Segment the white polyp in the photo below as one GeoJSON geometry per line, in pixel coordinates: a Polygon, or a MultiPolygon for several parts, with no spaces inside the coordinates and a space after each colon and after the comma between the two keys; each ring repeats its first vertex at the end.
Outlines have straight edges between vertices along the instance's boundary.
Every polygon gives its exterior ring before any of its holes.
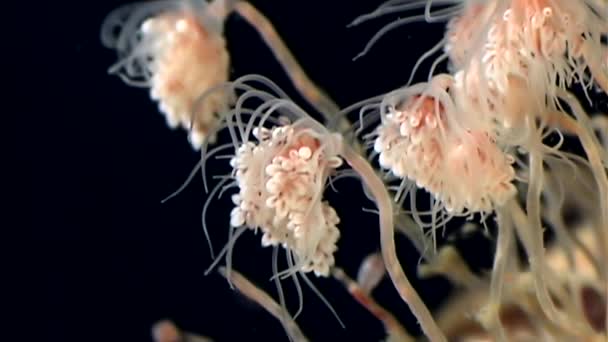
{"type": "Polygon", "coordinates": [[[318,140],[288,125],[269,129],[259,128],[253,129],[253,135],[260,141],[256,144],[251,142],[245,143],[237,149],[237,154],[231,159],[231,164],[235,170],[234,174],[240,189],[239,196],[232,198],[238,208],[231,217],[231,223],[238,223],[254,229],[260,228],[263,233],[262,246],[280,245],[291,251],[300,270],[306,272],[313,272],[317,275],[328,276],[329,268],[334,264],[333,254],[339,234],[337,227],[339,220],[335,212],[326,202],[322,202],[319,194],[325,187],[324,181],[332,170],[341,165],[341,159],[336,156],[329,156],[320,149],[322,145],[318,140]]]}

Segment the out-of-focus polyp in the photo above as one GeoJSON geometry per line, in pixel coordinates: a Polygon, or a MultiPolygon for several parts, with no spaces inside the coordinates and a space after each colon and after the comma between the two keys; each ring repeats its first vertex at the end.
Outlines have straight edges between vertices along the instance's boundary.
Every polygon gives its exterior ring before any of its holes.
{"type": "Polygon", "coordinates": [[[511,134],[514,130],[521,129],[523,120],[539,115],[547,106],[551,107],[557,103],[558,93],[575,83],[580,83],[587,89],[593,79],[602,88],[608,87],[608,74],[602,68],[602,40],[608,33],[608,9],[605,5],[589,0],[493,0],[489,1],[472,1],[466,4],[460,14],[451,19],[447,31],[446,51],[453,65],[455,74],[463,90],[459,97],[462,106],[466,106],[467,111],[478,114],[481,120],[495,122],[494,132],[500,134],[511,134]]]}
{"type": "Polygon", "coordinates": [[[217,121],[217,114],[224,109],[231,97],[223,90],[218,90],[203,96],[204,92],[228,80],[229,58],[223,37],[216,33],[208,30],[193,16],[186,14],[168,14],[149,19],[142,25],[142,34],[153,41],[151,54],[154,56],[150,66],[153,75],[151,79],[150,90],[151,97],[158,101],[160,110],[166,117],[168,124],[173,128],[180,126],[190,130],[190,141],[195,148],[199,147],[217,121]]]}
{"type": "Polygon", "coordinates": [[[117,50],[120,60],[110,68],[110,72],[119,74],[128,85],[150,88],[151,98],[158,102],[160,111],[165,115],[168,125],[172,128],[181,127],[190,131],[190,140],[194,148],[199,148],[202,143],[208,135],[218,121],[218,115],[232,99],[232,95],[221,89],[209,92],[209,90],[226,82],[229,74],[229,56],[222,33],[223,21],[229,10],[222,0],[212,1],[157,1],[128,5],[117,9],[106,18],[102,28],[102,42],[108,47],[117,50]]]}

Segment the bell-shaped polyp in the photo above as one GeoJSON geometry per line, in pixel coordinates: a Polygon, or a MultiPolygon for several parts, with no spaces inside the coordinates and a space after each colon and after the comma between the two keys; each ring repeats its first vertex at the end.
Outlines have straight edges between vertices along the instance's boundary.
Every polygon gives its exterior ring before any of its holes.
{"type": "Polygon", "coordinates": [[[234,177],[240,192],[232,198],[236,206],[231,213],[231,226],[236,227],[244,226],[254,229],[259,228],[263,233],[262,246],[282,246],[290,252],[294,263],[292,271],[314,272],[318,276],[327,276],[334,263],[334,254],[340,233],[337,226],[340,221],[334,209],[326,202],[322,201],[323,192],[329,175],[342,164],[342,159],[331,153],[321,139],[308,128],[303,127],[297,123],[271,127],[258,127],[252,130],[257,142],[245,142],[238,149],[231,162],[234,177]]]}
{"type": "Polygon", "coordinates": [[[512,165],[513,158],[500,149],[489,133],[476,127],[467,127],[468,118],[457,109],[447,90],[451,83],[449,78],[439,75],[428,84],[421,84],[388,95],[383,104],[388,109],[383,115],[383,121],[378,129],[374,147],[379,156],[380,165],[402,179],[409,179],[432,194],[451,215],[459,215],[477,212],[489,212],[515,194],[515,188],[511,183],[515,175],[512,165]]]}
{"type": "Polygon", "coordinates": [[[119,8],[108,15],[102,27],[102,41],[108,47],[117,50],[120,60],[110,68],[110,72],[118,74],[129,85],[149,88],[151,98],[158,102],[159,110],[165,115],[167,123],[171,128],[181,127],[190,131],[190,140],[194,148],[199,147],[218,120],[218,113],[223,111],[232,98],[231,94],[221,90],[202,96],[205,92],[227,81],[229,72],[229,58],[222,32],[223,22],[228,10],[222,0],[216,0],[211,3],[203,1],[184,0],[180,1],[157,1],[127,5],[119,8]]]}
{"type": "Polygon", "coordinates": [[[456,64],[466,71],[472,63],[481,63],[478,72],[488,85],[508,97],[509,82],[514,78],[519,78],[526,83],[528,89],[539,92],[542,101],[557,101],[557,92],[575,83],[580,83],[587,87],[592,77],[605,91],[608,86],[608,77],[601,67],[602,41],[608,32],[608,6],[605,2],[590,0],[573,1],[567,0],[513,0],[509,1],[489,1],[472,5],[453,21],[447,34],[454,43],[451,55],[456,64]],[[462,48],[455,42],[463,42],[462,48]],[[472,39],[471,32],[477,32],[472,39]]]}

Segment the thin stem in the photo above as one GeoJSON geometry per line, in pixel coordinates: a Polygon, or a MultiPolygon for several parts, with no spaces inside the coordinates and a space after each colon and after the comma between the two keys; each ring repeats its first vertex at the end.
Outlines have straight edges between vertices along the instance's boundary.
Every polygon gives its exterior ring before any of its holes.
{"type": "Polygon", "coordinates": [[[489,316],[482,317],[482,321],[492,333],[494,337],[497,341],[507,341],[505,332],[500,319],[500,308],[508,264],[513,255],[511,255],[513,242],[513,228],[511,220],[509,218],[508,211],[503,208],[497,209],[498,237],[491,278],[490,293],[489,301],[484,313],[489,316]]]}
{"type": "MultiPolygon", "coordinates": [[[[575,96],[566,91],[560,91],[559,96],[567,103],[578,122],[577,129],[577,135],[585,151],[598,186],[598,191],[600,195],[600,213],[601,217],[599,230],[600,248],[599,248],[601,260],[608,260],[608,177],[606,173],[605,160],[602,160],[603,155],[601,145],[592,131],[592,125],[591,121],[575,96]]],[[[606,262],[603,270],[604,289],[608,295],[608,264],[606,262]]],[[[608,91],[608,84],[604,84],[602,87],[604,91],[608,91]]],[[[606,328],[608,333],[608,315],[606,315],[606,328]]],[[[608,296],[607,294],[605,303],[608,308],[608,296]]]]}
{"type": "MultiPolygon", "coordinates": [[[[599,250],[600,260],[608,260],[608,177],[606,173],[605,161],[603,157],[601,145],[595,136],[592,130],[592,123],[577,99],[567,91],[563,91],[558,94],[568,105],[576,118],[576,120],[564,113],[560,112],[554,112],[553,116],[558,117],[562,127],[566,126],[568,130],[578,137],[587,157],[589,164],[598,186],[600,213],[601,217],[598,229],[598,237],[601,242],[599,250]]],[[[601,278],[608,283],[608,263],[606,263],[602,271],[601,278]]]]}
{"type": "Polygon", "coordinates": [[[392,209],[392,202],[383,182],[376,174],[374,170],[366,160],[358,154],[348,145],[343,145],[343,157],[358,174],[360,175],[366,186],[374,196],[379,212],[382,255],[389,274],[392,280],[394,285],[401,297],[406,303],[418,321],[424,334],[432,341],[443,342],[447,340],[432,316],[429,310],[409,281],[401,266],[397,257],[394,236],[394,213],[392,209]]]}
{"type": "Polygon", "coordinates": [[[219,270],[220,274],[228,280],[243,294],[260,305],[268,312],[281,322],[286,332],[292,341],[309,341],[292,318],[276,301],[265,292],[252,283],[245,277],[233,269],[229,271],[224,267],[220,267],[219,270]]]}
{"type": "Polygon", "coordinates": [[[331,117],[339,112],[339,107],[308,77],[296,59],[281,38],[272,24],[265,16],[249,3],[245,1],[238,1],[234,6],[235,11],[257,30],[266,44],[272,51],[276,58],[283,68],[297,90],[317,111],[323,115],[326,121],[330,121],[331,117]]]}
{"type": "MultiPolygon", "coordinates": [[[[551,274],[545,259],[543,242],[542,237],[542,228],[538,222],[532,222],[530,216],[538,211],[533,207],[541,205],[538,199],[528,199],[528,211],[527,215],[517,202],[513,200],[506,205],[509,212],[512,217],[516,231],[522,242],[528,258],[532,275],[534,279],[536,297],[542,310],[550,321],[572,333],[582,336],[587,333],[589,328],[572,318],[557,309],[549,293],[549,285],[547,281],[555,278],[551,274]]],[[[529,190],[528,198],[536,192],[529,190]]],[[[531,160],[531,164],[535,164],[535,160],[531,160]]],[[[531,165],[531,169],[536,168],[531,165]]]]}
{"type": "Polygon", "coordinates": [[[397,319],[388,311],[380,305],[363,289],[341,269],[335,266],[332,271],[332,276],[337,280],[341,282],[354,299],[358,302],[383,323],[388,336],[397,341],[405,342],[414,341],[414,340],[406,331],[397,319]]]}

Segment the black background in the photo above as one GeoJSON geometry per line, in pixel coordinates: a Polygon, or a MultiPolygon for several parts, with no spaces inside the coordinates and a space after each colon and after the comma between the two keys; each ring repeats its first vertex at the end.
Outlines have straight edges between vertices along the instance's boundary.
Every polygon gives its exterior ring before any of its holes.
{"type": "MultiPolygon", "coordinates": [[[[180,186],[200,158],[189,146],[184,131],[168,129],[146,90],[129,87],[105,72],[117,57],[99,43],[99,29],[104,16],[125,1],[41,2],[23,11],[35,25],[17,26],[21,62],[28,66],[17,83],[19,106],[17,116],[24,121],[18,139],[20,164],[26,165],[28,180],[24,187],[29,209],[23,220],[28,226],[27,266],[19,267],[27,280],[20,313],[29,323],[20,333],[20,340],[77,341],[150,341],[150,326],[159,319],[170,318],[182,328],[220,341],[257,340],[287,340],[280,324],[264,311],[241,297],[216,273],[202,274],[211,262],[201,225],[201,210],[206,199],[199,176],[181,195],[162,205],[161,200],[180,186]]],[[[345,26],[357,16],[371,11],[383,1],[278,1],[251,1],[270,19],[311,77],[342,106],[394,89],[406,81],[417,58],[441,38],[443,25],[411,24],[388,34],[368,55],[356,61],[351,61],[377,30],[397,16],[387,16],[351,29],[345,26]]],[[[363,309],[334,280],[322,279],[314,281],[347,325],[344,331],[311,291],[305,290],[304,310],[298,322],[309,338],[314,341],[335,340],[376,341],[384,337],[382,325],[363,309]]],[[[377,217],[361,210],[372,207],[355,181],[338,181],[338,193],[327,193],[342,219],[337,263],[354,276],[363,257],[379,249],[377,217]]],[[[231,78],[256,72],[272,78],[296,99],[300,100],[266,46],[248,24],[233,14],[226,24],[226,34],[232,59],[231,78]]],[[[275,295],[271,281],[271,250],[260,248],[260,237],[247,232],[236,245],[234,267],[275,295]]],[[[231,204],[228,196],[212,203],[208,221],[215,249],[219,250],[226,239],[231,204]]],[[[418,334],[416,323],[386,278],[377,290],[375,298],[396,314],[412,333],[418,334]]],[[[412,281],[431,308],[437,308],[449,289],[443,279],[412,281]]],[[[404,238],[396,238],[405,270],[413,279],[418,255],[404,238]]],[[[285,282],[290,309],[294,312],[298,303],[290,281],[285,282]]],[[[489,253],[487,249],[464,248],[471,258],[489,253]]]]}

